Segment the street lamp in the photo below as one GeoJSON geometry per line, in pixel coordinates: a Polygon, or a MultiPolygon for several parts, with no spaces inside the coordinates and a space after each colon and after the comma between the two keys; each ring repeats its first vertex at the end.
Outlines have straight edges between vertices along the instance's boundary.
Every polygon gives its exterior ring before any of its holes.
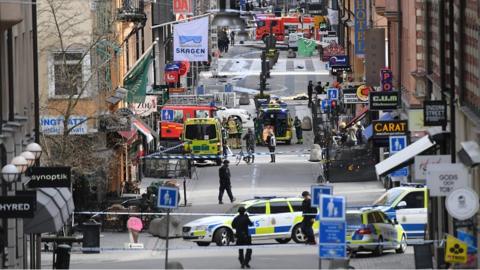
{"type": "Polygon", "coordinates": [[[21,174],[15,165],[11,164],[8,164],[4,166],[1,171],[2,175],[2,179],[9,185],[13,182],[17,181],[17,180],[21,174]]]}
{"type": "Polygon", "coordinates": [[[42,153],[42,147],[37,143],[31,143],[27,145],[26,150],[34,154],[36,160],[38,160],[40,157],[42,153]]]}
{"type": "Polygon", "coordinates": [[[34,165],[36,158],[34,153],[33,155],[33,153],[29,151],[25,151],[20,154],[20,156],[24,157],[27,161],[28,165],[26,166],[30,167],[34,165]]]}
{"type": "Polygon", "coordinates": [[[25,172],[27,168],[29,163],[28,162],[25,158],[26,157],[21,156],[17,156],[12,159],[11,164],[15,165],[18,171],[18,172],[23,173],[25,172]]]}

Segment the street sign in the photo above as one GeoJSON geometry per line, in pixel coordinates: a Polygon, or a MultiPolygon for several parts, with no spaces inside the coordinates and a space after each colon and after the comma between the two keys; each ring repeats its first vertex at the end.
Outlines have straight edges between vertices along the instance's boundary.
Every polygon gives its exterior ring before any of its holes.
{"type": "Polygon", "coordinates": [[[311,206],[314,207],[320,207],[320,201],[321,195],[333,195],[333,186],[316,185],[312,185],[314,186],[311,186],[311,195],[312,193],[311,206]]]}
{"type": "Polygon", "coordinates": [[[392,154],[400,151],[406,147],[407,145],[407,137],[405,136],[390,136],[389,139],[389,151],[391,156],[392,154]]]}
{"type": "Polygon", "coordinates": [[[404,167],[402,168],[397,170],[389,174],[392,177],[401,177],[408,176],[409,174],[409,169],[408,167],[404,167]]]}
{"type": "Polygon", "coordinates": [[[324,113],[325,112],[328,110],[329,104],[329,100],[327,99],[322,99],[321,102],[321,109],[324,113]]]}
{"type": "Polygon", "coordinates": [[[166,187],[162,186],[158,188],[158,196],[157,207],[162,208],[173,209],[178,207],[178,198],[179,192],[178,188],[174,187],[166,187]]]}
{"type": "Polygon", "coordinates": [[[329,88],[327,91],[327,95],[328,99],[333,100],[338,100],[338,89],[336,88],[329,88]]]}
{"type": "Polygon", "coordinates": [[[163,109],[165,110],[162,110],[162,120],[165,121],[173,121],[174,119],[174,110],[167,109],[163,109]]]}
{"type": "Polygon", "coordinates": [[[0,218],[33,218],[34,214],[34,211],[36,207],[36,196],[31,196],[24,195],[20,196],[6,196],[0,197],[0,218]]]}
{"type": "Polygon", "coordinates": [[[320,220],[325,221],[345,220],[345,197],[341,196],[322,195],[320,199],[320,220]]]}
{"type": "Polygon", "coordinates": [[[467,169],[463,164],[457,163],[452,164],[427,164],[427,176],[426,181],[430,196],[435,197],[441,197],[446,196],[455,189],[469,187],[469,177],[467,169]]]}
{"type": "Polygon", "coordinates": [[[346,221],[320,221],[319,234],[319,255],[321,259],[342,259],[346,258],[346,221]]]}

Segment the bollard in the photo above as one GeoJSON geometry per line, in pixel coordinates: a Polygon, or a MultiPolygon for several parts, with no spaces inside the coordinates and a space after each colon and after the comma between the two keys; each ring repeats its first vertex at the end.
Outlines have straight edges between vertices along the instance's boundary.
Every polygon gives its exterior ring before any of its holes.
{"type": "Polygon", "coordinates": [[[69,245],[65,244],[59,244],[55,250],[56,256],[56,258],[54,264],[54,268],[57,269],[69,269],[70,257],[70,252],[71,248],[69,245]]]}
{"type": "Polygon", "coordinates": [[[316,144],[315,143],[312,147],[309,160],[311,162],[317,162],[321,161],[322,157],[322,151],[320,147],[320,145],[316,144]]]}

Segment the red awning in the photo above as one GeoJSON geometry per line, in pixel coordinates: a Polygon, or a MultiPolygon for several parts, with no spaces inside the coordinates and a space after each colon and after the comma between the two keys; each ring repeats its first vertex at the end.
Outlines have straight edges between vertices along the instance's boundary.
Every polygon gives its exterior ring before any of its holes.
{"type": "Polygon", "coordinates": [[[135,140],[137,135],[137,131],[135,130],[131,130],[129,131],[118,131],[117,133],[123,137],[126,141],[127,143],[131,143],[135,140]]]}
{"type": "Polygon", "coordinates": [[[361,120],[365,117],[369,110],[369,109],[366,105],[360,112],[360,113],[351,120],[346,126],[346,128],[347,128],[353,125],[357,122],[361,120]]]}

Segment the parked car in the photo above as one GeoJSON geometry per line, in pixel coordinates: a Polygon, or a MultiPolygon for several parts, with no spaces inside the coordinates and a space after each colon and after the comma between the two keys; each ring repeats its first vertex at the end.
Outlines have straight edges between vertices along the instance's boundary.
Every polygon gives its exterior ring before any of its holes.
{"type": "Polygon", "coordinates": [[[216,112],[216,117],[221,121],[224,117],[227,119],[231,116],[233,116],[241,119],[243,128],[253,128],[254,126],[253,120],[250,114],[247,110],[238,108],[224,108],[220,107],[216,112]]]}

